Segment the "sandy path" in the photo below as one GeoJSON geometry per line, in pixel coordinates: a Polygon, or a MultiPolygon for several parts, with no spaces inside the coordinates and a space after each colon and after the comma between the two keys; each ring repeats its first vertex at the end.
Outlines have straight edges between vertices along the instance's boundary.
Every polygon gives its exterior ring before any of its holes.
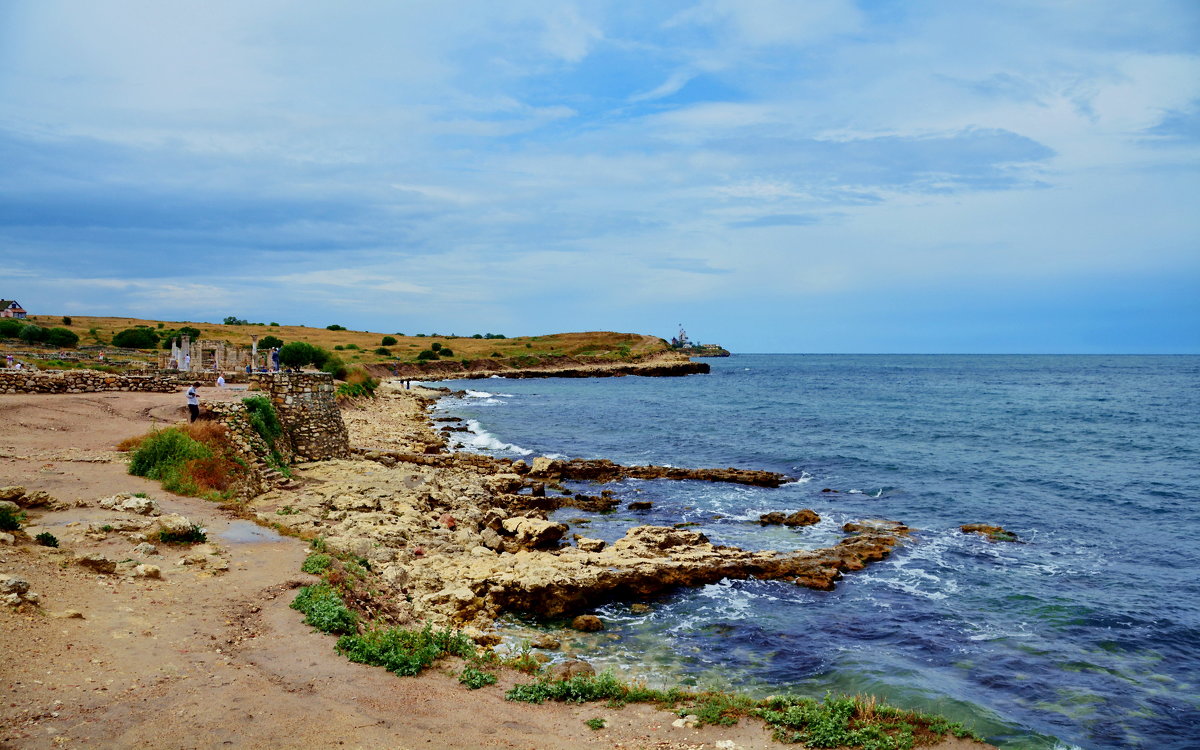
{"type": "Polygon", "coordinates": [[[90,506],[30,514],[30,529],[51,531],[66,552],[33,545],[0,546],[0,572],[23,576],[42,597],[41,608],[23,612],[0,608],[0,747],[191,748],[265,747],[292,748],[704,748],[726,739],[743,748],[773,747],[762,728],[749,722],[730,728],[683,729],[671,726],[674,715],[640,705],[612,711],[599,704],[526,706],[503,701],[503,690],[517,679],[504,674],[499,686],[471,692],[447,674],[456,666],[448,662],[418,678],[398,678],[376,668],[353,664],[332,652],[333,639],[310,630],[290,607],[292,582],[309,580],[297,571],[307,551],[303,543],[225,516],[213,503],[164,493],[154,482],[127,475],[122,458],[111,450],[118,441],[180,418],[183,394],[108,394],[0,396],[0,486],[14,484],[48,492],[63,501],[88,501],[90,506]],[[146,492],[169,512],[179,512],[206,527],[230,565],[225,573],[177,565],[181,551],[164,548],[162,555],[143,559],[162,567],[162,580],[97,575],[69,563],[69,552],[100,552],[117,561],[133,557],[133,543],[118,533],[97,541],[82,534],[87,522],[104,523],[118,515],[95,506],[96,499],[120,492],[146,492]],[[594,733],[582,721],[599,715],[610,719],[610,727],[594,733]],[[55,617],[69,608],[83,613],[83,619],[55,617]]]}

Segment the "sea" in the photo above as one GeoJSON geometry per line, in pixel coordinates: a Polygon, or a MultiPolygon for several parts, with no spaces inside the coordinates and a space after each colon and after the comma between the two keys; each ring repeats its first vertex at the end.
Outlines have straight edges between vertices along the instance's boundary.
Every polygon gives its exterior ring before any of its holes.
{"type": "MultiPolygon", "coordinates": [[[[782,551],[831,545],[847,521],[874,517],[900,521],[916,529],[910,542],[884,561],[847,576],[829,593],[775,581],[731,581],[670,592],[641,607],[618,601],[594,609],[607,625],[583,655],[597,666],[656,685],[734,690],[754,695],[872,694],[901,707],[937,713],[961,722],[1001,748],[1198,748],[1200,735],[1200,356],[741,355],[707,360],[712,373],[685,377],[450,381],[436,384],[467,391],[465,397],[441,399],[437,411],[464,419],[472,431],[453,434],[460,449],[511,457],[607,458],[629,464],[762,469],[783,472],[794,481],[775,489],[713,483],[629,480],[600,486],[577,482],[572,488],[592,495],[609,488],[621,499],[652,501],[650,510],[595,514],[567,508],[554,514],[585,536],[616,540],[631,526],[689,523],[716,544],[782,551]],[[809,528],[761,527],[761,513],[814,509],[823,520],[809,528]],[[971,522],[999,525],[1017,535],[1018,543],[996,542],[958,528],[971,522]]],[[[513,627],[555,625],[524,621],[513,627]]]]}

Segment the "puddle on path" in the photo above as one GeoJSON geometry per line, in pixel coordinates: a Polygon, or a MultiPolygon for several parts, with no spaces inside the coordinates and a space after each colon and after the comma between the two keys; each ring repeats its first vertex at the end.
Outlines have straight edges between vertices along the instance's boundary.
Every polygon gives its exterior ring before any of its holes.
{"type": "Polygon", "coordinates": [[[273,530],[244,520],[231,521],[229,528],[223,531],[215,532],[216,536],[228,544],[272,542],[281,541],[285,538],[273,530]]]}

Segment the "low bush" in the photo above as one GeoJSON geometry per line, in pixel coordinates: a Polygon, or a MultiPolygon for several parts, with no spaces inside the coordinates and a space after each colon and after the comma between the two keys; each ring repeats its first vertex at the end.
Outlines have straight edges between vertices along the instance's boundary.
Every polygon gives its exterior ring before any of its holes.
{"type": "Polygon", "coordinates": [[[12,531],[20,529],[26,519],[26,515],[23,511],[15,510],[7,506],[0,506],[0,531],[12,531]]]}
{"type": "Polygon", "coordinates": [[[330,555],[314,552],[307,557],[301,568],[302,571],[310,574],[319,575],[329,568],[333,559],[330,555]]]}
{"type": "Polygon", "coordinates": [[[0,318],[0,338],[18,338],[21,330],[25,325],[18,319],[12,318],[0,318]]]}
{"type": "Polygon", "coordinates": [[[282,366],[292,368],[301,368],[310,364],[320,368],[330,356],[324,349],[306,342],[289,342],[279,349],[280,362],[282,366]]]}
{"type": "Polygon", "coordinates": [[[345,635],[338,639],[336,650],[352,661],[381,666],[400,676],[414,676],[444,655],[455,655],[469,659],[475,655],[476,649],[471,639],[457,631],[445,630],[435,630],[428,624],[421,630],[410,630],[396,627],[384,629],[371,629],[361,634],[345,635]]]}
{"type": "Polygon", "coordinates": [[[157,332],[153,329],[141,327],[136,327],[121,331],[114,336],[111,345],[124,348],[149,349],[157,347],[159,338],[157,332]]]}
{"type": "Polygon", "coordinates": [[[494,673],[483,671],[473,666],[467,665],[459,676],[459,682],[474,690],[496,683],[498,678],[494,673]]]}
{"type": "Polygon", "coordinates": [[[255,396],[242,399],[246,408],[248,420],[260,437],[270,445],[283,434],[283,430],[274,407],[270,400],[263,396],[255,396]]]}
{"type": "Polygon", "coordinates": [[[396,345],[399,341],[393,336],[383,336],[381,340],[381,346],[387,347],[396,345]]]}
{"type": "Polygon", "coordinates": [[[341,358],[336,355],[330,354],[320,368],[322,371],[331,374],[336,379],[341,380],[345,380],[347,376],[347,368],[345,363],[341,358]]]}
{"type": "Polygon", "coordinates": [[[129,473],[161,481],[163,489],[180,494],[217,499],[227,497],[229,490],[244,473],[244,465],[238,458],[223,425],[215,422],[201,421],[181,427],[173,427],[121,442],[118,449],[135,451],[129,465],[129,473]]]}
{"type": "Polygon", "coordinates": [[[430,345],[430,349],[435,352],[439,352],[444,346],[439,342],[435,342],[430,345]]]}
{"type": "Polygon", "coordinates": [[[30,324],[21,328],[19,335],[20,339],[28,343],[41,343],[46,341],[50,333],[49,329],[39,326],[30,324]]]}
{"type": "Polygon", "coordinates": [[[333,324],[326,326],[326,329],[332,331],[342,331],[347,330],[345,327],[338,324],[333,324]]]}
{"type": "Polygon", "coordinates": [[[56,548],[59,546],[59,541],[54,535],[48,532],[42,532],[36,535],[35,540],[39,545],[56,548]]]}
{"type": "Polygon", "coordinates": [[[375,349],[374,352],[379,355],[386,356],[391,356],[391,350],[382,346],[375,349]]]}
{"type": "Polygon", "coordinates": [[[454,356],[454,352],[450,349],[444,347],[438,351],[439,357],[443,357],[448,358],[454,356]]]}
{"type": "Polygon", "coordinates": [[[52,346],[62,348],[73,348],[77,346],[80,337],[75,333],[68,329],[63,327],[56,327],[50,329],[46,338],[46,343],[52,346]]]}
{"type": "Polygon", "coordinates": [[[305,614],[304,622],[323,632],[337,634],[353,633],[357,627],[357,616],[347,608],[336,591],[324,582],[313,586],[306,586],[301,588],[291,607],[305,614]]]}

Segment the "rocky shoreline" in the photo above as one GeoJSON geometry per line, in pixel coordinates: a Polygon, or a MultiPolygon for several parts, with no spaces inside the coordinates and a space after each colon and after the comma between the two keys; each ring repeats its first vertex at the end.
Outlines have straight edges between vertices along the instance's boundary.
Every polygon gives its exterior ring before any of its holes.
{"type": "Polygon", "coordinates": [[[538,457],[530,463],[446,450],[446,436],[455,427],[436,429],[427,412],[442,392],[383,385],[376,400],[349,408],[343,415],[359,460],[330,461],[301,465],[302,482],[258,496],[248,505],[260,520],[321,543],[328,550],[362,561],[376,576],[399,621],[424,621],[463,628],[485,642],[497,617],[507,612],[545,616],[575,615],[612,600],[637,601],[672,588],[747,578],[783,580],[814,589],[831,590],[842,576],[883,559],[909,539],[908,529],[900,523],[875,519],[846,525],[844,538],[829,548],[779,553],[713,545],[702,533],[665,526],[637,526],[611,545],[548,517],[556,508],[574,507],[589,511],[611,510],[624,503],[609,490],[595,496],[569,491],[562,483],[570,479],[608,483],[625,478],[731,482],[777,488],[789,478],[775,473],[741,469],[683,469],[649,466],[622,466],[606,460],[561,461],[538,457]]]}

